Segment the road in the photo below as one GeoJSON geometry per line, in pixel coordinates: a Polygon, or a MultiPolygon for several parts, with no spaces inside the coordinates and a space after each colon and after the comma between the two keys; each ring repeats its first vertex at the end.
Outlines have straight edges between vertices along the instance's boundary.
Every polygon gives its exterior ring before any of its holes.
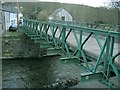
{"type": "MultiPolygon", "coordinates": [[[[84,50],[86,50],[96,56],[98,56],[100,53],[100,48],[98,44],[96,39],[92,36],[91,38],[90,36],[90,38],[85,44],[83,47],[84,50]]],[[[71,32],[67,39],[67,42],[72,45],[76,47],[78,46],[74,35],[73,32],[71,32]]],[[[114,43],[114,50],[113,51],[114,55],[119,52],[117,51],[120,51],[119,44],[120,43],[114,43]]],[[[120,55],[115,59],[115,63],[119,64],[120,66],[120,59],[119,61],[120,55]]],[[[83,42],[87,37],[88,35],[85,33],[84,32],[82,39],[83,42]]],[[[55,35],[56,38],[58,38],[60,34],[60,30],[57,30],[56,34],[55,35]]],[[[101,44],[103,45],[105,41],[105,37],[102,37],[102,39],[100,39],[101,44]]],[[[48,31],[49,36],[50,35],[52,35],[51,32],[50,28],[48,31]]],[[[76,34],[79,40],[79,38],[80,34],[78,34],[80,33],[76,34]]],[[[69,31],[66,31],[66,35],[68,32],[69,31]]]]}

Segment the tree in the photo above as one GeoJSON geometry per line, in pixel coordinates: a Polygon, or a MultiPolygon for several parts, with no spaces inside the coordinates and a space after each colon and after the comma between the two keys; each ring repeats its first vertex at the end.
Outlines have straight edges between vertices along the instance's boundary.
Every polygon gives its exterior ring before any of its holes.
{"type": "Polygon", "coordinates": [[[115,2],[111,2],[111,7],[120,9],[120,1],[113,1],[115,2]]]}
{"type": "Polygon", "coordinates": [[[107,7],[111,8],[118,9],[120,10],[120,0],[108,0],[107,5],[107,7]]]}
{"type": "Polygon", "coordinates": [[[45,10],[43,10],[39,12],[37,16],[37,19],[40,20],[47,20],[49,15],[49,11],[45,10]]]}

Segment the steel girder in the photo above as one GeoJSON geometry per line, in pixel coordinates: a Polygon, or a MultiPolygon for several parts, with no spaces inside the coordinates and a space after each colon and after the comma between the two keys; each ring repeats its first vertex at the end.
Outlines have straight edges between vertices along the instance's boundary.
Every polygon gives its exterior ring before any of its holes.
{"type": "Polygon", "coordinates": [[[120,51],[117,52],[117,54],[113,54],[114,49],[115,39],[120,37],[120,32],[110,31],[89,28],[67,24],[58,23],[47,21],[26,20],[25,20],[23,26],[20,26],[21,29],[23,29],[24,33],[29,37],[34,40],[35,43],[39,43],[42,49],[43,48],[48,48],[48,54],[57,54],[61,55],[61,60],[66,62],[66,60],[71,62],[71,60],[75,60],[78,64],[80,64],[84,63],[84,65],[86,72],[82,74],[81,75],[81,80],[86,81],[93,79],[102,79],[106,82],[109,82],[110,76],[111,78],[111,73],[113,73],[113,71],[118,79],[118,82],[120,82],[120,72],[116,66],[114,62],[116,58],[120,55],[120,51]],[[89,54],[86,54],[85,50],[83,48],[87,43],[91,37],[92,39],[94,35],[94,37],[100,49],[100,52],[98,56],[93,60],[89,54]],[[71,34],[73,35],[76,42],[76,47],[72,46],[68,41],[67,39],[70,38],[72,39],[71,34]],[[99,35],[101,35],[105,37],[104,39],[104,43],[101,43],[99,35]],[[83,41],[83,37],[84,33],[88,33],[86,38],[83,41]],[[94,62],[93,66],[91,68],[89,64],[92,62],[94,62]],[[101,67],[103,68],[98,68],[101,67]]]}

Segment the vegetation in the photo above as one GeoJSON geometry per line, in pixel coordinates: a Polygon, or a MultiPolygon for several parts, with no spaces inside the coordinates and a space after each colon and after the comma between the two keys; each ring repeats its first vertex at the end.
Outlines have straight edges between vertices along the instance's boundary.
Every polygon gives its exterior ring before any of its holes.
{"type": "Polygon", "coordinates": [[[112,0],[108,1],[109,3],[108,2],[108,7],[111,8],[119,9],[120,11],[120,1],[118,0],[112,0]]]}
{"type": "Polygon", "coordinates": [[[23,10],[22,11],[25,17],[27,18],[34,19],[43,20],[47,20],[50,14],[52,14],[55,10],[59,8],[63,8],[69,12],[73,17],[76,22],[88,22],[99,23],[116,24],[114,25],[118,24],[118,20],[120,12],[120,10],[113,9],[109,9],[102,7],[98,8],[88,7],[90,6],[79,5],[71,4],[61,3],[43,2],[22,2],[18,4],[23,7],[23,10]]]}

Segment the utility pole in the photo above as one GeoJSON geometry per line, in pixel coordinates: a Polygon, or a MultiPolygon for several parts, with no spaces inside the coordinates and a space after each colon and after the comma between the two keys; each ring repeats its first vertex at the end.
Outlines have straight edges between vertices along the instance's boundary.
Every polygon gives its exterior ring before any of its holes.
{"type": "Polygon", "coordinates": [[[0,36],[2,33],[2,2],[0,0],[0,36]]]}
{"type": "Polygon", "coordinates": [[[16,5],[17,3],[17,28],[18,30],[18,26],[19,20],[18,22],[19,14],[18,16],[19,11],[19,7],[18,0],[17,0],[16,5]]]}

